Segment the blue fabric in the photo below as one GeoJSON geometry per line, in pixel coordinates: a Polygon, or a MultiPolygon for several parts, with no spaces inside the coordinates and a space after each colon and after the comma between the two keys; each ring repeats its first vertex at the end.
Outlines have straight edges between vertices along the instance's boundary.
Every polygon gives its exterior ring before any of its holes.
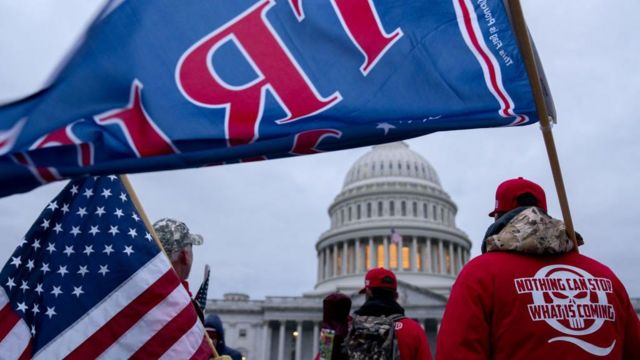
{"type": "Polygon", "coordinates": [[[218,315],[212,314],[205,317],[205,328],[214,328],[219,335],[219,339],[215,347],[219,355],[226,355],[230,356],[234,360],[242,360],[242,354],[238,351],[226,345],[225,338],[225,334],[223,326],[221,321],[218,315]]]}
{"type": "Polygon", "coordinates": [[[291,0],[287,1],[249,0],[160,0],[154,1],[128,0],[95,23],[82,44],[49,88],[20,102],[0,107],[0,196],[27,191],[47,182],[89,174],[130,173],[245,162],[357,147],[415,137],[437,131],[530,124],[538,120],[530,85],[502,0],[423,0],[349,1],[291,0]],[[366,17],[359,8],[341,11],[338,6],[374,6],[369,17],[378,20],[378,28],[357,27],[353,19],[366,17]],[[372,51],[357,32],[378,33],[390,42],[382,51],[372,51]],[[227,35],[215,41],[217,34],[227,35]]]}

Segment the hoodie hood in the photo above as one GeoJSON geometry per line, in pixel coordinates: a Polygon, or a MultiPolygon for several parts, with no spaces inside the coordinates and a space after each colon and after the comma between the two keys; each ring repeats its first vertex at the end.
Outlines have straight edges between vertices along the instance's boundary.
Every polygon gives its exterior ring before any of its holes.
{"type": "Polygon", "coordinates": [[[216,349],[219,353],[224,351],[226,347],[225,340],[225,335],[223,326],[221,320],[218,315],[213,314],[207,316],[204,323],[205,328],[213,328],[218,333],[219,339],[216,345],[216,349]]]}
{"type": "Polygon", "coordinates": [[[521,207],[508,212],[489,228],[485,237],[483,245],[483,251],[510,251],[528,254],[543,255],[563,254],[572,251],[574,247],[573,242],[567,234],[564,223],[547,215],[542,209],[535,207],[521,207]]]}

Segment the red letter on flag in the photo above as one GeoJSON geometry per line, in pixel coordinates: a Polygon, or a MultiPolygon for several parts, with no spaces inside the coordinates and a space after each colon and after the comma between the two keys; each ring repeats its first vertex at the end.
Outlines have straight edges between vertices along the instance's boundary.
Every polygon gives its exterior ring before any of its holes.
{"type": "Polygon", "coordinates": [[[141,95],[142,84],[137,79],[132,82],[129,104],[126,107],[109,111],[105,113],[94,116],[97,123],[101,125],[117,124],[120,127],[131,148],[138,157],[145,157],[177,153],[179,152],[173,145],[170,140],[152,120],[146,112],[142,104],[141,95]]]}
{"type": "Polygon", "coordinates": [[[286,118],[276,121],[280,124],[294,121],[323,111],[339,102],[342,96],[337,92],[326,98],[321,97],[269,23],[266,18],[266,12],[274,4],[272,0],[265,0],[258,3],[192,46],[181,58],[176,69],[176,80],[180,89],[188,100],[202,107],[222,107],[226,108],[225,131],[229,146],[251,143],[258,138],[258,127],[262,116],[266,90],[270,90],[287,114],[286,118]],[[241,86],[234,86],[226,83],[217,75],[211,61],[211,57],[219,47],[231,40],[242,53],[258,75],[256,79],[241,86]]]}
{"type": "Polygon", "coordinates": [[[402,30],[398,28],[391,34],[385,33],[372,0],[331,0],[332,3],[345,30],[354,43],[365,56],[365,62],[360,68],[361,72],[366,76],[389,48],[403,35],[402,30]]]}
{"type": "Polygon", "coordinates": [[[316,148],[323,139],[330,136],[333,137],[340,138],[342,134],[340,131],[333,129],[319,129],[315,130],[304,131],[297,134],[294,139],[294,143],[290,152],[292,155],[306,155],[322,152],[316,148]]]}

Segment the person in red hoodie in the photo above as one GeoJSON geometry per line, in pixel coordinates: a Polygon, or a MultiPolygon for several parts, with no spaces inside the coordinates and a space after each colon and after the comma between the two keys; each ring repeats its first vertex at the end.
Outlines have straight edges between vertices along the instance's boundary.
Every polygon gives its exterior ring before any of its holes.
{"type": "Polygon", "coordinates": [[[482,247],[482,254],[465,265],[452,288],[438,336],[436,358],[445,360],[504,359],[640,359],[640,324],[623,284],[607,266],[577,252],[562,222],[547,215],[544,190],[538,185],[523,178],[506,180],[497,188],[495,209],[489,214],[495,218],[495,223],[488,228],[482,247]]]}
{"type": "MultiPolygon", "coordinates": [[[[401,360],[431,360],[432,358],[425,331],[421,327],[418,322],[404,316],[404,310],[397,302],[398,295],[397,290],[397,280],[395,275],[392,271],[382,268],[375,268],[368,271],[365,277],[365,286],[360,292],[366,294],[366,302],[353,314],[352,327],[346,341],[346,345],[350,359],[396,359],[398,354],[401,360]],[[372,324],[367,320],[384,319],[390,319],[395,331],[395,339],[398,345],[392,350],[392,354],[385,354],[385,357],[378,357],[382,354],[371,354],[361,350],[355,353],[353,348],[365,349],[367,344],[358,344],[359,340],[354,335],[358,328],[366,328],[372,324]]],[[[366,336],[361,338],[366,340],[371,337],[366,336]]]]}

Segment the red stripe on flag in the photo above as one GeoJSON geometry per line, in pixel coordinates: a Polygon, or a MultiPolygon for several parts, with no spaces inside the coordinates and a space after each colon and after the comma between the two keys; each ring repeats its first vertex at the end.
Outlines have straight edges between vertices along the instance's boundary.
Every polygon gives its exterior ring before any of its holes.
{"type": "Polygon", "coordinates": [[[88,359],[95,358],[107,349],[115,342],[148,312],[165,299],[176,287],[180,285],[180,281],[171,268],[153,284],[94,333],[68,355],[65,359],[88,359]]]}
{"type": "Polygon", "coordinates": [[[194,323],[198,320],[196,312],[190,301],[179,314],[178,314],[159,331],[152,337],[129,358],[132,359],[143,359],[158,358],[164,354],[169,349],[186,333],[193,327],[194,323]]]}
{"type": "Polygon", "coordinates": [[[210,344],[206,336],[203,336],[203,340],[198,348],[194,353],[190,359],[193,360],[206,360],[211,358],[213,352],[210,344]]]}
{"type": "Polygon", "coordinates": [[[509,113],[510,105],[506,97],[500,89],[497,83],[496,71],[492,63],[485,52],[480,45],[478,40],[478,36],[474,31],[471,21],[471,17],[470,12],[464,0],[459,0],[459,4],[463,14],[465,27],[468,33],[470,39],[476,51],[480,54],[486,65],[490,74],[490,78],[492,87],[499,97],[502,103],[503,108],[502,112],[505,117],[511,116],[509,113]]]}
{"type": "Polygon", "coordinates": [[[29,342],[27,346],[24,350],[20,357],[19,356],[18,360],[27,360],[32,358],[32,347],[33,337],[29,342]]]}
{"type": "Polygon", "coordinates": [[[13,311],[9,302],[0,310],[0,341],[5,338],[17,323],[21,318],[16,314],[13,311]]]}

